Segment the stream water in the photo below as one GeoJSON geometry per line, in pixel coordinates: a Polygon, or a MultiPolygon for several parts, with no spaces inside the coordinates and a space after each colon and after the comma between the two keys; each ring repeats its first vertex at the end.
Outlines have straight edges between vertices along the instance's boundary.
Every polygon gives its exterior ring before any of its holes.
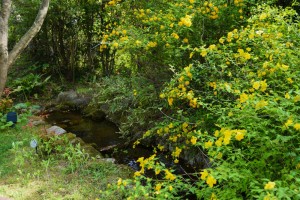
{"type": "Polygon", "coordinates": [[[121,139],[118,133],[118,127],[113,123],[107,120],[97,121],[87,118],[83,117],[79,112],[73,111],[66,111],[68,112],[60,111],[54,111],[49,114],[46,120],[49,124],[56,125],[64,129],[69,132],[74,133],[78,137],[82,138],[83,141],[90,144],[94,144],[95,148],[110,157],[114,157],[119,164],[129,164],[132,168],[137,169],[137,165],[135,161],[140,157],[150,155],[151,152],[145,148],[140,148],[140,147],[133,149],[129,147],[124,148],[117,151],[113,148],[108,148],[111,147],[120,145],[122,146],[125,142],[125,140],[121,139]],[[108,149],[110,150],[103,151],[103,149],[108,149]]]}
{"type": "Polygon", "coordinates": [[[84,117],[79,113],[75,111],[69,111],[65,112],[61,111],[55,111],[48,114],[48,118],[45,120],[50,124],[59,126],[69,132],[76,134],[76,136],[82,138],[83,141],[87,143],[94,144],[98,150],[110,146],[119,144],[125,141],[119,138],[118,127],[113,123],[107,120],[98,121],[94,121],[90,119],[84,117]]]}

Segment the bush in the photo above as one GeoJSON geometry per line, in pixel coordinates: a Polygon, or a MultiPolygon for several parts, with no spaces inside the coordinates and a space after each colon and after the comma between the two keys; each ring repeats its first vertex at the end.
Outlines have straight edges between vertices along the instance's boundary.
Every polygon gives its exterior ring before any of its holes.
{"type": "Polygon", "coordinates": [[[128,78],[119,76],[114,76],[116,77],[104,78],[102,81],[96,88],[96,93],[90,106],[94,107],[94,108],[105,112],[111,121],[119,125],[121,135],[129,141],[134,140],[141,137],[142,133],[150,127],[156,119],[160,117],[158,111],[158,93],[152,82],[143,77],[132,77],[128,78]]]}
{"type": "Polygon", "coordinates": [[[185,67],[180,74],[176,75],[160,96],[173,111],[168,118],[144,134],[144,138],[154,137],[159,142],[152,157],[139,159],[141,170],[135,173],[135,181],[129,180],[120,180],[115,187],[124,192],[124,197],[136,199],[135,196],[156,199],[170,199],[187,197],[182,192],[182,188],[188,193],[194,194],[198,199],[284,199],[299,199],[300,180],[298,177],[300,173],[299,141],[300,122],[299,111],[300,93],[299,48],[300,44],[299,35],[299,19],[295,11],[291,9],[280,9],[267,6],[259,6],[248,20],[248,25],[229,32],[216,43],[194,49],[193,54],[199,54],[202,58],[185,67]],[[157,160],[156,154],[170,149],[175,165],[184,154],[189,154],[193,162],[199,162],[196,157],[204,157],[200,160],[206,163],[206,169],[196,169],[194,173],[177,175],[157,160]],[[143,175],[146,170],[155,172],[157,178],[147,178],[143,175]],[[127,184],[134,187],[134,191],[129,193],[127,184]]]}

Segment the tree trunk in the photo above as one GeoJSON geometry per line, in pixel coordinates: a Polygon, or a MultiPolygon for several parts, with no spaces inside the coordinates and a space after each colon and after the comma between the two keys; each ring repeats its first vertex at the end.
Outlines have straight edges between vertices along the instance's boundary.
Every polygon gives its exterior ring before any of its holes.
{"type": "Polygon", "coordinates": [[[20,40],[13,48],[9,53],[8,50],[8,19],[10,15],[11,7],[11,0],[2,0],[0,10],[0,79],[0,98],[5,86],[7,78],[7,74],[9,69],[18,57],[22,51],[26,48],[29,43],[33,38],[39,31],[42,25],[48,11],[49,5],[50,0],[43,0],[36,18],[33,24],[20,40]]]}

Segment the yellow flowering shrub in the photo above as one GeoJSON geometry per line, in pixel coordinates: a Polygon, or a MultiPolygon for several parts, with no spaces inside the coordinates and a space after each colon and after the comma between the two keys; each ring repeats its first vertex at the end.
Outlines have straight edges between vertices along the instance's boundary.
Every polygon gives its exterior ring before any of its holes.
{"type": "MultiPolygon", "coordinates": [[[[110,16],[107,20],[104,30],[101,26],[100,41],[101,39],[100,51],[105,55],[113,54],[118,61],[117,53],[129,55],[129,59],[124,62],[120,60],[118,65],[123,66],[125,65],[130,66],[130,70],[136,71],[137,67],[145,72],[149,76],[164,72],[166,65],[172,65],[179,70],[180,68],[189,62],[189,56],[193,49],[200,45],[204,45],[204,40],[218,41],[219,37],[229,30],[229,26],[236,26],[246,21],[240,16],[245,14],[240,10],[247,10],[246,1],[235,4],[227,4],[227,0],[213,0],[209,1],[195,0],[171,0],[163,0],[150,2],[145,0],[138,1],[128,0],[130,1],[111,0],[106,3],[104,10],[110,16]]],[[[247,52],[243,52],[242,57],[247,60],[250,54],[247,52]]],[[[205,57],[206,53],[205,50],[201,55],[205,57]]],[[[194,59],[200,58],[195,55],[194,59]]]]}
{"type": "MultiPolygon", "coordinates": [[[[299,109],[300,95],[300,55],[299,18],[294,10],[274,8],[264,5],[252,10],[253,14],[242,27],[230,30],[208,45],[191,46],[186,48],[190,51],[187,55],[190,62],[181,66],[182,70],[176,73],[159,96],[165,104],[161,111],[166,116],[164,121],[157,123],[155,127],[147,131],[139,141],[152,139],[155,155],[166,154],[171,158],[175,166],[179,166],[183,160],[194,167],[191,173],[184,171],[177,174],[173,169],[161,162],[157,155],[147,158],[139,159],[140,171],[136,172],[135,180],[131,180],[131,186],[135,190],[131,193],[123,190],[125,198],[132,199],[140,198],[151,199],[186,199],[190,194],[193,198],[204,199],[276,199],[300,199],[299,163],[300,123],[299,109]],[[146,176],[146,172],[155,174],[154,178],[146,176]]],[[[212,20],[218,20],[229,5],[223,6],[212,1],[201,1],[200,12],[212,20]]],[[[185,15],[191,15],[191,27],[195,25],[197,16],[185,12],[180,18],[174,18],[167,26],[188,28],[184,21],[185,15]]],[[[187,38],[190,44],[194,42],[186,35],[180,35],[181,31],[173,30],[167,35],[172,37],[168,43],[179,42],[171,34],[176,33],[181,38],[187,38]]],[[[246,8],[243,0],[235,0],[231,6],[238,6],[238,13],[242,14],[246,8]]],[[[183,3],[178,3],[177,7],[191,6],[195,8],[198,1],[187,1],[183,3]]],[[[162,41],[158,41],[158,46],[161,46],[162,41]]]]}

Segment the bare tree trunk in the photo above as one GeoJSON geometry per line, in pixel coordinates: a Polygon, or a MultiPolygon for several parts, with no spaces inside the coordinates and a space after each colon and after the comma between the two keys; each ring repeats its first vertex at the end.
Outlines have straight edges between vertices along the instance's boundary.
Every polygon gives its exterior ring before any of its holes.
{"type": "Polygon", "coordinates": [[[8,65],[8,21],[10,14],[11,5],[11,1],[9,0],[2,0],[1,4],[0,17],[0,97],[1,99],[1,95],[4,89],[5,84],[7,79],[7,74],[9,66],[8,65]]]}
{"type": "Polygon", "coordinates": [[[13,48],[9,53],[8,50],[8,19],[10,15],[11,5],[11,0],[2,0],[0,10],[0,79],[0,98],[5,86],[7,78],[7,74],[9,69],[18,57],[22,51],[26,48],[29,43],[33,38],[39,31],[42,25],[48,11],[49,5],[50,0],[43,0],[36,18],[33,24],[20,40],[13,48]]]}

